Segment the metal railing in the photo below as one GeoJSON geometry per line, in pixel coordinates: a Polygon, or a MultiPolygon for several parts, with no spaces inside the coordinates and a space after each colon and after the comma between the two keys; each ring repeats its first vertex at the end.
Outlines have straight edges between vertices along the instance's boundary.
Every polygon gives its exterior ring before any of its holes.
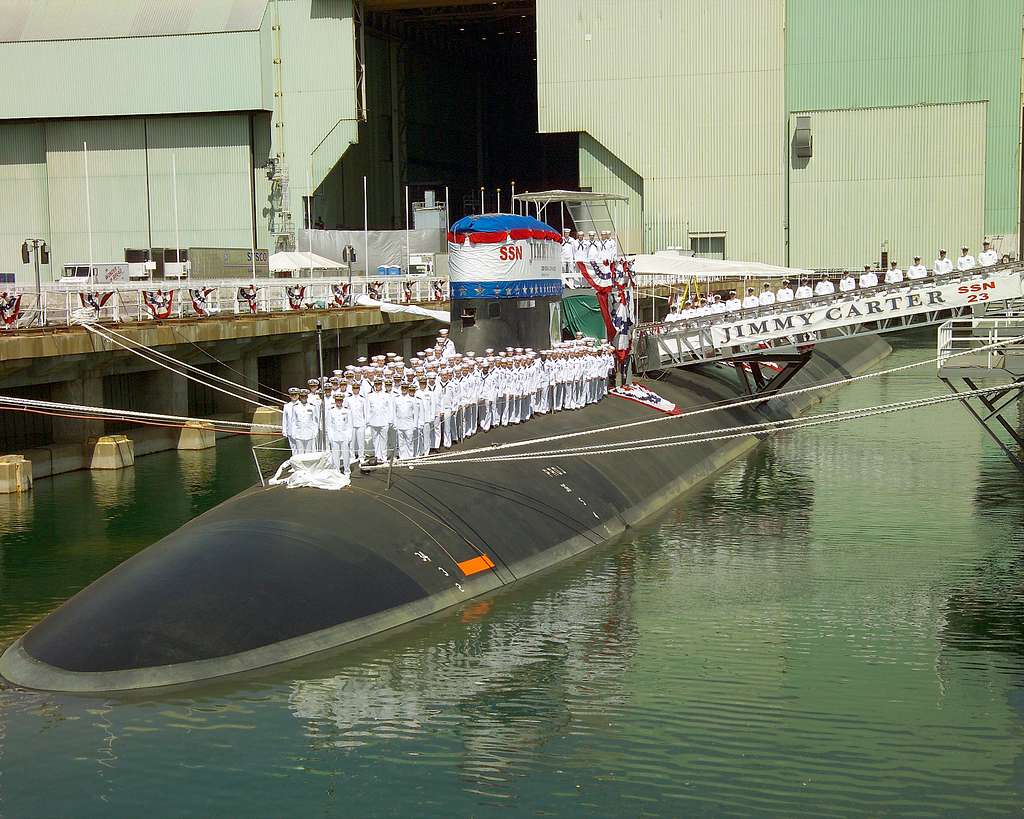
{"type": "Polygon", "coordinates": [[[447,278],[414,276],[380,278],[354,278],[351,283],[341,278],[279,279],[229,279],[209,280],[64,284],[44,284],[37,300],[35,288],[19,287],[0,292],[0,332],[45,327],[69,326],[82,317],[118,323],[149,322],[161,320],[292,313],[313,309],[351,309],[360,307],[360,297],[399,304],[438,305],[450,299],[447,278]]]}
{"type": "Polygon", "coordinates": [[[937,336],[937,366],[940,370],[953,367],[983,367],[989,369],[1004,367],[1007,355],[1024,355],[1024,343],[1007,344],[1001,343],[1018,338],[1024,338],[1024,310],[1015,315],[990,316],[950,319],[939,325],[937,336]]]}

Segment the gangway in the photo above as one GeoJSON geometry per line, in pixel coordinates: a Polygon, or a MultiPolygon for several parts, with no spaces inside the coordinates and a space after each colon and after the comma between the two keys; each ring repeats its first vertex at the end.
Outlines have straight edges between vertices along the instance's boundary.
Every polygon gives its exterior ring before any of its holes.
{"type": "Polygon", "coordinates": [[[678,322],[645,324],[638,327],[635,349],[636,369],[646,371],[690,366],[719,361],[771,362],[802,358],[813,346],[859,335],[887,333],[918,326],[938,324],[951,317],[961,317],[987,305],[1011,305],[1023,296],[1022,281],[1024,266],[1019,262],[1006,266],[982,268],[845,292],[706,316],[678,322]]]}
{"type": "Polygon", "coordinates": [[[1024,473],[1024,437],[1018,427],[1019,419],[1017,408],[1024,385],[1024,306],[1016,305],[1008,309],[1002,305],[979,316],[946,320],[938,329],[938,376],[953,393],[960,395],[964,407],[1020,471],[1024,473]],[[1003,386],[991,393],[978,394],[980,388],[1003,386]],[[999,431],[1006,434],[1016,446],[1011,446],[999,431]]]}

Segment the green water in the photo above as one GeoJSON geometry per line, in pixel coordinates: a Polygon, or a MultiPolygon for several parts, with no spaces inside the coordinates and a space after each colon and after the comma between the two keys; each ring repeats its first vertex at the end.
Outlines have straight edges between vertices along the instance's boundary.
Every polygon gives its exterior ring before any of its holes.
{"type": "MultiPolygon", "coordinates": [[[[1019,814],[1024,794],[1024,495],[1019,476],[958,407],[945,406],[779,436],[630,538],[532,582],[330,657],[176,693],[99,699],[0,690],[0,816],[366,816],[842,814],[1019,814]]],[[[30,498],[0,498],[0,643],[7,642],[72,593],[135,551],[253,481],[252,457],[242,440],[210,452],[155,455],[120,475],[75,474],[39,482],[30,498]]],[[[940,393],[943,387],[928,367],[851,386],[822,404],[825,411],[940,393]]],[[[928,334],[904,342],[882,368],[931,356],[934,342],[928,334]]]]}

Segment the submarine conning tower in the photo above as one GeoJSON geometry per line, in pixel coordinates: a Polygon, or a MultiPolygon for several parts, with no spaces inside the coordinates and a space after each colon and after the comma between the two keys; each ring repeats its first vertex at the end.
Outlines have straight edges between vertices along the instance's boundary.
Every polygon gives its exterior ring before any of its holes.
{"type": "Polygon", "coordinates": [[[500,213],[467,216],[453,224],[449,233],[449,275],[451,295],[451,337],[459,351],[482,351],[488,348],[527,347],[537,350],[547,348],[560,338],[562,282],[561,237],[552,227],[530,216],[500,213]]]}

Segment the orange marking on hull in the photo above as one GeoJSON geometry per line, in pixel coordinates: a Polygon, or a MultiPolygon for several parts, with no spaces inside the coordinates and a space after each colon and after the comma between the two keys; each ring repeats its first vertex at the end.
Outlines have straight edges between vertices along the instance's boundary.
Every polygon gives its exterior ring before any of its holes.
{"type": "Polygon", "coordinates": [[[458,566],[465,576],[468,576],[494,568],[495,565],[491,559],[485,555],[481,555],[474,558],[457,563],[458,566]]]}

